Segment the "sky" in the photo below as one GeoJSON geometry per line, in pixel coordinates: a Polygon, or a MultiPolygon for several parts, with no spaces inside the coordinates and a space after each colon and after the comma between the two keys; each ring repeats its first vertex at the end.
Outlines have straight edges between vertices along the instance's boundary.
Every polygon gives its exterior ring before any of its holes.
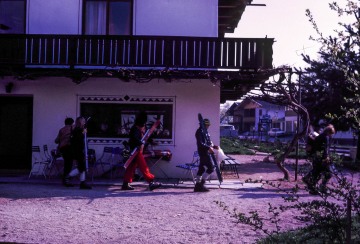
{"type": "MultiPolygon", "coordinates": [[[[284,65],[288,65],[294,67],[304,67],[306,64],[302,61],[301,52],[316,58],[319,48],[319,44],[314,41],[309,40],[310,35],[316,37],[316,33],[313,29],[311,24],[305,14],[305,9],[310,9],[321,32],[327,36],[333,33],[333,29],[340,29],[337,22],[341,21],[336,12],[330,9],[328,4],[334,0],[253,0],[253,4],[266,4],[266,7],[254,6],[247,6],[235,31],[233,34],[227,34],[226,37],[233,37],[244,38],[248,37],[255,38],[264,38],[265,36],[276,39],[273,45],[273,64],[275,68],[284,65]]],[[[337,0],[336,2],[341,6],[345,6],[346,0],[337,0]]]]}

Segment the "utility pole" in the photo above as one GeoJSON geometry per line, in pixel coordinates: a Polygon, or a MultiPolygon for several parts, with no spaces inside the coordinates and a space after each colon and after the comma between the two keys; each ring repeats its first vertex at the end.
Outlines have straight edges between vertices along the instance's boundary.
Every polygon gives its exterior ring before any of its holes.
{"type": "MultiPolygon", "coordinates": [[[[299,140],[297,140],[296,153],[295,173],[295,181],[297,181],[298,170],[298,166],[299,150],[299,140]]],[[[302,75],[301,71],[298,75],[298,89],[299,103],[301,106],[301,73],[302,75]]],[[[297,124],[296,133],[299,134],[300,122],[299,110],[297,113],[297,124]]]]}

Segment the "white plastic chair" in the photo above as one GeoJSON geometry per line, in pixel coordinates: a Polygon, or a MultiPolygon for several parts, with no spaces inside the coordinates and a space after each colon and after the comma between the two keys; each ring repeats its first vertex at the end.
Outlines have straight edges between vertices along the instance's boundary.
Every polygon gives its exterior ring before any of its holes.
{"type": "Polygon", "coordinates": [[[49,167],[51,163],[51,160],[44,158],[42,154],[41,153],[40,146],[32,146],[32,167],[28,178],[29,178],[33,175],[43,175],[46,179],[46,172],[49,167]]]}

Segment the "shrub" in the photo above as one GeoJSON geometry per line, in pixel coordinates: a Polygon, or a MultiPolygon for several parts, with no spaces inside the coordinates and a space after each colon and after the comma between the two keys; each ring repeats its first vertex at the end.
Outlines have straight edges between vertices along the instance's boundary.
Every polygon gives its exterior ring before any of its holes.
{"type": "MultiPolygon", "coordinates": [[[[284,151],[287,146],[287,144],[282,143],[278,141],[276,142],[260,142],[257,140],[248,139],[246,140],[241,140],[234,138],[220,137],[220,146],[223,150],[225,154],[233,154],[252,155],[258,151],[271,154],[272,155],[276,155],[284,151]]],[[[306,152],[300,149],[298,157],[301,158],[306,158],[306,152]]],[[[293,158],[296,157],[295,151],[289,155],[289,158],[293,158]]]]}
{"type": "Polygon", "coordinates": [[[348,181],[345,177],[337,175],[337,182],[333,183],[327,194],[320,193],[319,198],[311,201],[301,201],[298,192],[300,188],[297,184],[290,191],[286,191],[281,188],[281,183],[277,184],[267,181],[253,181],[249,178],[248,182],[260,182],[276,189],[280,192],[286,193],[283,198],[287,205],[273,206],[269,203],[267,218],[261,216],[257,211],[252,211],[247,214],[239,212],[235,209],[230,211],[226,204],[218,201],[215,202],[240,223],[251,226],[255,230],[261,230],[267,237],[258,241],[258,243],[356,243],[360,243],[360,197],[359,193],[360,181],[354,182],[348,181]],[[280,215],[286,211],[296,209],[299,214],[293,217],[307,224],[307,226],[294,231],[285,231],[281,228],[280,219],[280,215]],[[274,230],[271,231],[264,228],[265,221],[274,225],[274,230]],[[351,242],[346,234],[351,232],[351,242]]]}

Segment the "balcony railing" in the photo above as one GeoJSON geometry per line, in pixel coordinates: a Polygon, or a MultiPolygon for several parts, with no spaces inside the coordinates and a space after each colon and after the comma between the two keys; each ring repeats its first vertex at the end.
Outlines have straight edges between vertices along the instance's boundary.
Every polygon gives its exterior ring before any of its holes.
{"type": "Polygon", "coordinates": [[[201,69],[243,69],[272,68],[272,51],[273,39],[251,38],[214,38],[139,36],[95,36],[73,35],[0,35],[0,66],[10,66],[24,68],[86,68],[90,69],[127,67],[138,68],[168,68],[201,69]]]}

